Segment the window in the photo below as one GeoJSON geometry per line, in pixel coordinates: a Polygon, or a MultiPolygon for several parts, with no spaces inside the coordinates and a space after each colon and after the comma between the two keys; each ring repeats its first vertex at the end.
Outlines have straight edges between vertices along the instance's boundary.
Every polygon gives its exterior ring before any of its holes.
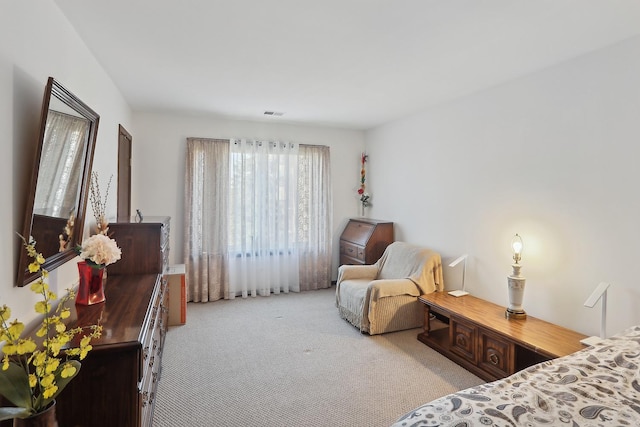
{"type": "Polygon", "coordinates": [[[185,250],[191,301],[200,301],[251,296],[329,287],[331,262],[331,205],[329,148],[324,146],[310,146],[284,142],[244,140],[214,140],[189,138],[187,149],[186,221],[185,250]]]}

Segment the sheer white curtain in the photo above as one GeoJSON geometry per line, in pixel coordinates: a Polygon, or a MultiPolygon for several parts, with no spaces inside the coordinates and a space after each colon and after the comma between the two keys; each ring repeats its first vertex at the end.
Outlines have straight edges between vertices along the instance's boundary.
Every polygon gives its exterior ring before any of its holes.
{"type": "Polygon", "coordinates": [[[291,143],[237,139],[231,141],[229,221],[229,267],[230,298],[237,294],[244,297],[300,290],[298,270],[297,214],[298,202],[298,145],[291,143]]]}
{"type": "Polygon", "coordinates": [[[245,140],[220,140],[189,138],[187,142],[185,250],[190,301],[210,301],[222,298],[234,298],[330,287],[331,277],[331,192],[329,147],[311,146],[280,142],[245,140]]]}

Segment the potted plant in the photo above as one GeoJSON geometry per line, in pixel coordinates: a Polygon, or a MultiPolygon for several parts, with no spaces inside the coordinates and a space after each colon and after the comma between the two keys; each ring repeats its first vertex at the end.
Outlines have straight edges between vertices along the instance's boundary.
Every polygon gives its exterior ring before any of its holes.
{"type": "Polygon", "coordinates": [[[101,325],[92,325],[86,328],[67,329],[64,321],[71,313],[66,303],[75,299],[75,292],[71,290],[61,298],[57,305],[53,304],[57,299],[56,294],[51,291],[46,281],[49,272],[41,267],[45,260],[42,254],[37,252],[34,241],[27,243],[23,237],[24,245],[32,261],[28,267],[30,272],[40,272],[38,279],[31,284],[30,290],[42,297],[34,306],[37,314],[42,316],[42,322],[34,335],[42,339],[42,344],[38,345],[31,336],[23,336],[25,325],[16,319],[11,321],[11,309],[5,305],[0,306],[0,341],[6,342],[2,348],[2,365],[0,369],[0,394],[16,407],[0,407],[0,420],[35,418],[51,412],[53,407],[52,425],[58,425],[55,421],[55,399],[69,382],[78,374],[81,366],[79,360],[83,360],[92,348],[90,342],[101,335],[102,329],[101,325]],[[67,348],[76,336],[82,336],[77,347],[67,348]]]}

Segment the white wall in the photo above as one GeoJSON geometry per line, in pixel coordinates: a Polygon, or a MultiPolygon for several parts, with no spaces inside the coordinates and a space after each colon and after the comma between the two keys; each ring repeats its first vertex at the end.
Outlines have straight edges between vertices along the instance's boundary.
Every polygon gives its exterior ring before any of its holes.
{"type": "Polygon", "coordinates": [[[170,263],[184,263],[183,253],[184,185],[186,142],[187,137],[226,138],[242,137],[292,141],[304,144],[326,145],[330,147],[333,191],[334,267],[334,279],[337,274],[338,250],[338,237],[345,225],[348,218],[358,215],[358,202],[355,196],[359,177],[359,158],[364,146],[364,132],[358,131],[277,123],[241,121],[201,116],[182,116],[174,114],[142,113],[134,112],[135,131],[132,135],[132,212],[139,208],[144,215],[171,215],[170,263]]]}
{"type": "MultiPolygon", "coordinates": [[[[117,172],[117,147],[118,123],[128,126],[131,121],[131,112],[123,97],[54,3],[48,0],[7,1],[0,0],[0,15],[0,141],[4,155],[0,157],[0,239],[3,243],[0,259],[0,305],[6,304],[12,308],[14,316],[27,323],[35,318],[33,304],[37,299],[28,287],[18,289],[14,286],[20,244],[15,232],[22,232],[27,190],[29,186],[35,147],[37,142],[43,94],[48,77],[53,76],[100,115],[97,143],[93,167],[105,182],[110,174],[117,172]]],[[[77,283],[78,274],[75,260],[71,261],[52,272],[49,282],[52,288],[61,292],[77,283]]],[[[107,211],[115,217],[116,195],[115,186],[107,204],[107,211]]],[[[87,210],[87,219],[93,219],[90,206],[87,210]]]]}
{"type": "MultiPolygon", "coordinates": [[[[609,335],[640,322],[640,285],[635,267],[640,251],[640,170],[638,163],[640,152],[640,36],[627,41],[482,92],[374,129],[366,133],[366,145],[370,158],[368,176],[374,203],[371,215],[395,221],[397,238],[435,248],[447,263],[462,253],[470,253],[466,281],[468,292],[501,305],[507,305],[506,277],[511,271],[510,240],[516,232],[524,239],[523,274],[527,279],[524,306],[529,314],[588,334],[599,334],[600,304],[594,309],[583,308],[583,303],[600,281],[609,281],[608,328],[609,335]]],[[[444,269],[447,289],[460,288],[460,270],[444,269]]]]}

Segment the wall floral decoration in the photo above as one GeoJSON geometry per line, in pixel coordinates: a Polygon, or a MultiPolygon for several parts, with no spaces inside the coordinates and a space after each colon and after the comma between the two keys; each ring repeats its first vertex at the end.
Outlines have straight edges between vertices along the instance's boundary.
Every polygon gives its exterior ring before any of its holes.
{"type": "Polygon", "coordinates": [[[370,200],[371,198],[370,194],[366,190],[366,169],[365,165],[368,160],[368,155],[362,152],[361,157],[360,183],[357,193],[361,203],[362,213],[364,216],[364,208],[371,206],[370,200]]]}

